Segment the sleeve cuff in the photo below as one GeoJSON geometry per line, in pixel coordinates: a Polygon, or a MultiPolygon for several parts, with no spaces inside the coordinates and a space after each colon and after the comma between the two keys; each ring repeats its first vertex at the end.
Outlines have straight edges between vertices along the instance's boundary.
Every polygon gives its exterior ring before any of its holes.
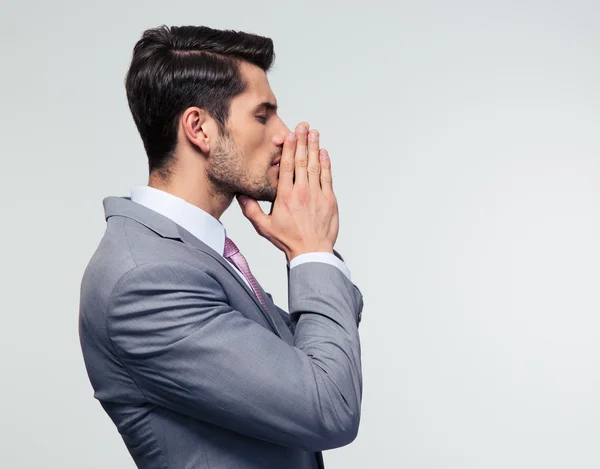
{"type": "Polygon", "coordinates": [[[305,253],[297,256],[289,262],[289,268],[291,269],[306,262],[320,262],[329,264],[335,266],[346,276],[348,280],[351,280],[350,271],[344,262],[339,258],[333,254],[328,252],[314,252],[310,253],[305,253]]]}

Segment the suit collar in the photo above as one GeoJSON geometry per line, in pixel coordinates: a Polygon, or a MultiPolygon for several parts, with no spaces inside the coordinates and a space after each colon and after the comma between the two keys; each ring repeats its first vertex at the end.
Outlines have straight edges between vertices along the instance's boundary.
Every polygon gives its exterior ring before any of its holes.
{"type": "Polygon", "coordinates": [[[224,251],[226,232],[225,228],[221,222],[211,214],[187,201],[168,192],[149,186],[136,186],[131,189],[131,201],[135,202],[163,215],[185,229],[221,255],[224,251]]]}
{"type": "Polygon", "coordinates": [[[132,219],[140,223],[165,238],[176,239],[180,239],[178,227],[172,220],[158,213],[132,201],[130,197],[118,197],[112,196],[104,199],[103,204],[105,212],[105,218],[108,222],[109,217],[118,216],[132,219]]]}

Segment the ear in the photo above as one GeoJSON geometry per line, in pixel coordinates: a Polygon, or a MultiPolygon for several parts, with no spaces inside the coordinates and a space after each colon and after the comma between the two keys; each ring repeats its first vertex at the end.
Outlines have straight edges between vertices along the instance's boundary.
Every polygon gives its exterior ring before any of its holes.
{"type": "Polygon", "coordinates": [[[216,124],[206,111],[197,107],[190,107],[184,111],[180,122],[184,133],[187,139],[201,151],[204,153],[210,153],[211,143],[215,142],[218,135],[218,130],[215,134],[216,124]]]}

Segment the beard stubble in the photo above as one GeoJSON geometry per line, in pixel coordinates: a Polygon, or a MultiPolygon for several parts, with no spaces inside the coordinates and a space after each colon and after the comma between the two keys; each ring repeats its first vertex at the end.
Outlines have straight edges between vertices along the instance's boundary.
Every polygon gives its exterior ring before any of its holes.
{"type": "Polygon", "coordinates": [[[259,201],[274,202],[277,192],[277,186],[273,184],[269,173],[271,166],[270,162],[276,159],[281,152],[277,151],[271,156],[267,170],[262,174],[253,175],[246,169],[247,159],[229,134],[223,134],[209,157],[209,163],[207,169],[207,177],[213,186],[216,196],[234,197],[239,194],[248,196],[259,201]]]}

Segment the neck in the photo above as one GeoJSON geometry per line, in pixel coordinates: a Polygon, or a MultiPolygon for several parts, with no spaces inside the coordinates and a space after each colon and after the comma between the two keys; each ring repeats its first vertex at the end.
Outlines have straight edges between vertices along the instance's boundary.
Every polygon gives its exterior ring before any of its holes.
{"type": "Polygon", "coordinates": [[[150,175],[148,186],[167,192],[186,201],[191,204],[194,205],[208,213],[218,220],[230,205],[234,197],[217,192],[202,171],[202,177],[198,177],[198,173],[183,171],[174,171],[169,180],[165,181],[154,173],[150,175]]]}

